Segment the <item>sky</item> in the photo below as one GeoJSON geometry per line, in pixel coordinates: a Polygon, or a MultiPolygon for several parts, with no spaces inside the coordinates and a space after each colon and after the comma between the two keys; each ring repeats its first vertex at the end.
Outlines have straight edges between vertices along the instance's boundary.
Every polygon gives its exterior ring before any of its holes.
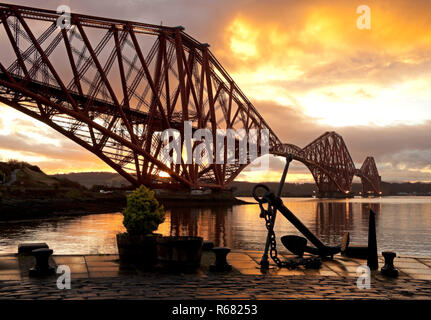
{"type": "MultiPolygon", "coordinates": [[[[69,5],[73,12],[173,26],[182,25],[188,33],[199,41],[209,43],[213,53],[282,141],[303,147],[326,131],[335,131],[342,135],[357,167],[370,155],[374,156],[382,179],[390,182],[411,181],[431,182],[431,90],[431,14],[431,2],[425,0],[355,1],[223,0],[161,0],[49,1],[13,1],[18,4],[55,10],[60,5],[69,5]],[[371,29],[359,29],[357,8],[360,4],[370,7],[371,29]]],[[[47,173],[59,173],[85,171],[111,171],[111,169],[95,156],[44,125],[4,105],[0,105],[0,160],[19,159],[38,165],[47,173]]],[[[283,165],[283,160],[271,156],[270,171],[243,171],[237,180],[260,181],[278,181],[283,165]]],[[[312,176],[304,165],[295,162],[288,178],[292,182],[312,182],[312,176]]]]}

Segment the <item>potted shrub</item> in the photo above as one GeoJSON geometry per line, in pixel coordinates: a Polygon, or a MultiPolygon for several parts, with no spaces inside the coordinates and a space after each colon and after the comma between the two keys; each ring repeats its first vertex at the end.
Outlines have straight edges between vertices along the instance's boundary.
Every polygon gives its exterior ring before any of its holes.
{"type": "Polygon", "coordinates": [[[139,186],[134,192],[127,196],[127,207],[122,211],[124,218],[123,223],[127,231],[126,233],[117,234],[117,245],[121,262],[129,262],[149,266],[155,263],[157,259],[156,239],[162,235],[153,233],[164,220],[165,213],[162,204],[161,206],[153,194],[155,193],[144,186],[139,186]]]}

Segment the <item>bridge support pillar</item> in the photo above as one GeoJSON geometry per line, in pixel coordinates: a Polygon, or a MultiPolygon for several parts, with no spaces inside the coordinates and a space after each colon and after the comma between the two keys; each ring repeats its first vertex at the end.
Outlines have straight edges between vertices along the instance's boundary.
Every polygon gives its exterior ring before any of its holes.
{"type": "Polygon", "coordinates": [[[347,193],[336,191],[326,191],[324,192],[319,192],[316,194],[317,198],[351,198],[355,195],[351,192],[347,193]]]}

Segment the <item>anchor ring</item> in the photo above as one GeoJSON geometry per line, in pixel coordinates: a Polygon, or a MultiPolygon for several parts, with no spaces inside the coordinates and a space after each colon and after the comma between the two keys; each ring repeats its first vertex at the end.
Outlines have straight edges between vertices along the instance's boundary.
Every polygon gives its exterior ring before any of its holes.
{"type": "Polygon", "coordinates": [[[257,202],[261,204],[266,203],[268,202],[264,195],[261,197],[258,196],[257,190],[260,188],[264,189],[266,191],[265,194],[270,192],[269,188],[266,185],[262,184],[258,184],[254,186],[252,192],[253,197],[257,202]]]}

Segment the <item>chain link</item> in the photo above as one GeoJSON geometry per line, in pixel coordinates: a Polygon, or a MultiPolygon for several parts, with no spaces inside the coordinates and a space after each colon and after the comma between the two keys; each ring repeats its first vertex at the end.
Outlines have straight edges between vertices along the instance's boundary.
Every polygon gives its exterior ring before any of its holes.
{"type": "Polygon", "coordinates": [[[321,264],[320,258],[299,258],[288,260],[283,261],[278,258],[278,254],[276,246],[276,238],[275,233],[273,229],[274,209],[269,202],[268,206],[268,210],[264,209],[261,203],[259,203],[261,211],[260,217],[265,219],[265,224],[268,231],[269,236],[270,240],[270,257],[278,267],[282,268],[282,267],[290,269],[296,268],[302,264],[306,269],[316,269],[320,268],[321,264]]]}

